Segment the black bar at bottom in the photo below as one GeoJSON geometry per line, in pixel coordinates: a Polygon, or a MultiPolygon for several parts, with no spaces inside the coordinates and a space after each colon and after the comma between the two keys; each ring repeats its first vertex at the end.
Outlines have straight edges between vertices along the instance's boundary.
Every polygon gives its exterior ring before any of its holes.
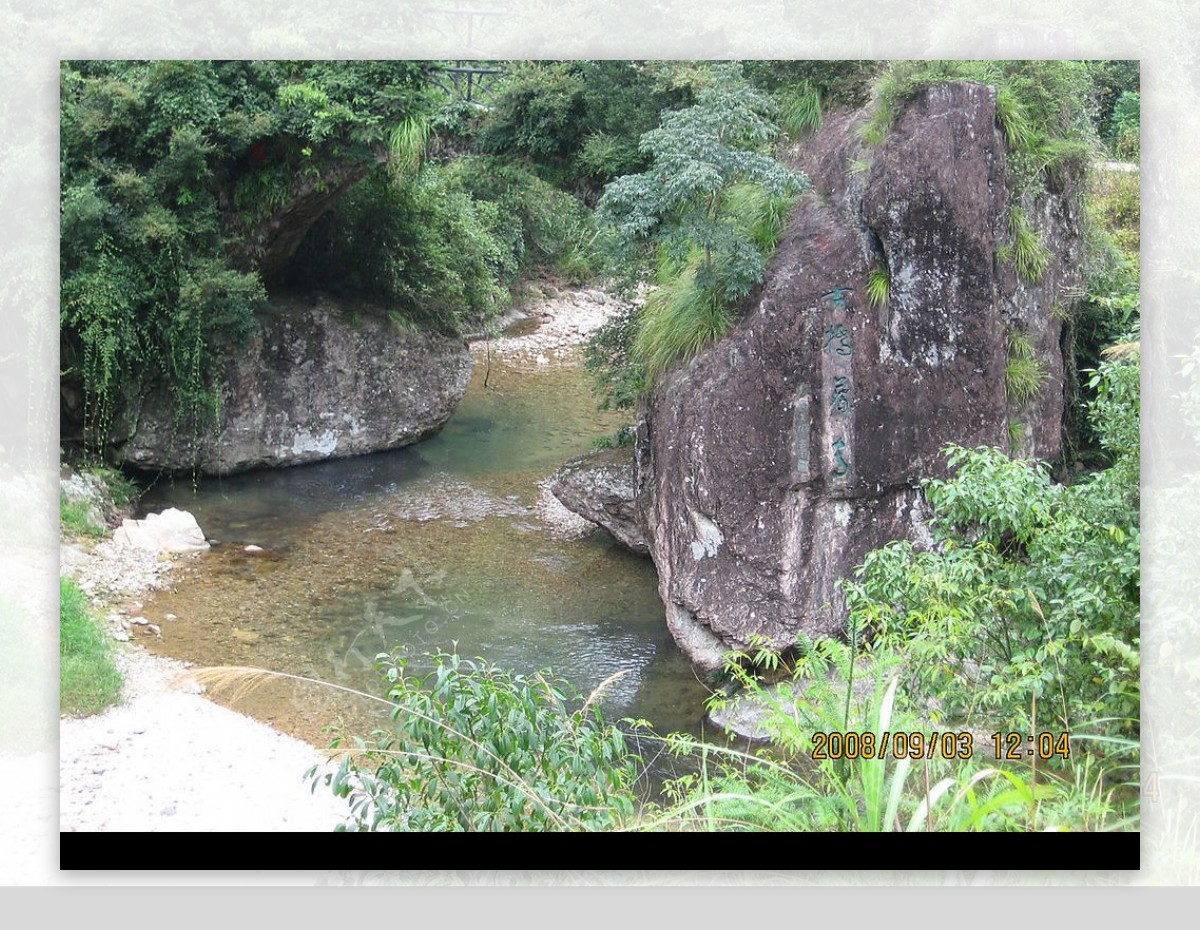
{"type": "MultiPolygon", "coordinates": [[[[795,844],[789,850],[787,864],[805,871],[839,871],[871,873],[870,865],[889,872],[975,869],[998,863],[1020,866],[1022,872],[1126,871],[1140,869],[1140,833],[946,833],[810,834],[816,842],[795,844]]],[[[156,862],[167,871],[344,869],[358,867],[345,857],[351,847],[372,850],[371,867],[378,867],[377,851],[387,849],[391,863],[395,854],[414,850],[402,837],[382,834],[351,836],[332,833],[285,834],[226,834],[228,841],[218,843],[219,861],[214,861],[211,845],[198,846],[188,833],[137,833],[138,871],[153,871],[156,862]]],[[[492,865],[515,846],[545,854],[553,862],[562,862],[564,852],[589,848],[585,835],[540,834],[541,840],[519,840],[515,834],[421,834],[419,844],[421,862],[440,861],[462,865],[463,856],[492,865]]],[[[714,846],[697,842],[697,834],[662,833],[641,835],[620,834],[616,842],[628,842],[630,850],[669,852],[675,865],[697,869],[712,868],[714,846]]],[[[114,859],[110,833],[60,833],[60,871],[101,870],[114,859]]],[[[611,839],[605,842],[606,856],[612,851],[611,839]]]]}

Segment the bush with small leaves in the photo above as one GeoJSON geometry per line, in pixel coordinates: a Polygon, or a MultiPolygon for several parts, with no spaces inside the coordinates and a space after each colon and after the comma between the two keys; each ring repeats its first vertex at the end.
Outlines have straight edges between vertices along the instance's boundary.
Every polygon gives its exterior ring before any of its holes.
{"type": "Polygon", "coordinates": [[[620,730],[605,724],[597,702],[598,692],[580,705],[571,700],[569,686],[545,672],[528,675],[510,673],[484,661],[440,653],[430,657],[433,669],[418,674],[405,657],[382,654],[377,658],[392,709],[390,730],[378,731],[371,741],[338,739],[333,746],[344,754],[335,773],[310,770],[314,790],[322,783],[350,802],[354,826],[361,831],[571,831],[615,829],[635,814],[634,784],[640,760],[631,753],[620,730]]]}

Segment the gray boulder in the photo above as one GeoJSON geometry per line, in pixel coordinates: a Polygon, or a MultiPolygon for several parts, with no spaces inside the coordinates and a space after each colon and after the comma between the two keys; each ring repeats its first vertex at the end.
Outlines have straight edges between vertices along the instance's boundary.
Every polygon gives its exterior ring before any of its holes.
{"type": "Polygon", "coordinates": [[[473,361],[464,340],[399,326],[379,307],[315,298],[274,300],[247,341],[231,351],[221,390],[220,422],[216,431],[178,428],[166,394],[158,389],[133,400],[113,444],[118,459],[140,469],[197,470],[212,474],[225,474],[261,467],[287,466],[396,448],[419,441],[441,429],[466,392],[473,361]]]}
{"type": "Polygon", "coordinates": [[[633,470],[633,448],[620,447],[578,458],[564,465],[551,479],[550,490],[565,507],[606,530],[626,547],[638,554],[648,554],[648,545],[638,521],[634,497],[633,470]]]}
{"type": "Polygon", "coordinates": [[[897,539],[928,540],[920,480],[947,473],[941,450],[948,443],[995,446],[1049,459],[1060,452],[1064,407],[1064,325],[1059,306],[1081,283],[1078,201],[1069,185],[1023,203],[1051,258],[1037,284],[1022,280],[1003,256],[1009,237],[1010,182],[1005,142],[996,121],[994,88],[956,82],[928,88],[906,107],[880,147],[866,149],[856,129],[865,112],[832,119],[794,158],[814,181],[814,192],[803,198],[759,288],[731,335],[659,381],[638,422],[634,479],[639,523],[649,542],[670,627],[681,647],[704,670],[717,670],[727,649],[746,649],[756,634],[779,649],[795,643],[800,633],[816,638],[842,635],[847,611],[838,586],[871,550],[897,539]],[[1006,368],[1013,339],[1028,341],[1045,374],[1036,395],[1020,402],[1006,395],[1006,368]],[[887,301],[871,303],[866,284],[876,269],[891,281],[887,301]]]}

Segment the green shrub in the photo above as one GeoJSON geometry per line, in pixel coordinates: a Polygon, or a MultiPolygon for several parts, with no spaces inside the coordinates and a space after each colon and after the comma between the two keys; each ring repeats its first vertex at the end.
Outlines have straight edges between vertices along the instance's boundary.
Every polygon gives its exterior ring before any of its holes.
{"type": "Polygon", "coordinates": [[[624,308],[598,328],[585,346],[585,365],[594,378],[602,409],[628,409],[634,407],[647,389],[646,370],[634,353],[640,312],[637,308],[630,306],[624,308]]]}
{"type": "Polygon", "coordinates": [[[632,788],[640,761],[631,754],[620,731],[604,723],[595,695],[580,706],[568,698],[568,686],[545,671],[530,676],[509,673],[484,661],[443,654],[432,655],[433,669],[421,675],[410,671],[406,658],[378,656],[391,710],[392,728],[377,732],[371,742],[336,740],[333,748],[346,752],[336,773],[309,772],[314,787],[323,783],[348,801],[358,830],[437,831],[599,830],[620,827],[631,819],[636,806],[632,788]]]}
{"type": "Polygon", "coordinates": [[[887,305],[890,295],[890,278],[887,268],[876,264],[868,273],[866,292],[868,303],[871,307],[877,309],[887,305]]]}
{"type": "Polygon", "coordinates": [[[1019,275],[1031,284],[1039,281],[1049,264],[1051,254],[1042,241],[1041,237],[1033,227],[1025,211],[1014,205],[1010,211],[1009,225],[1010,243],[1000,250],[1001,257],[1012,261],[1019,275]]]}
{"type": "Polygon", "coordinates": [[[1129,260],[1136,260],[1140,250],[1140,171],[1114,171],[1101,169],[1093,172],[1088,201],[1090,216],[1111,238],[1113,242],[1129,260]]]}
{"type": "Polygon", "coordinates": [[[347,193],[337,207],[319,221],[300,248],[290,283],[304,287],[331,288],[385,301],[409,320],[450,333],[461,332],[465,321],[497,316],[510,304],[508,285],[516,276],[519,262],[505,217],[494,204],[478,200],[462,189],[453,173],[430,163],[411,179],[399,179],[387,171],[378,171],[347,193]]]}
{"type": "Polygon", "coordinates": [[[1118,98],[1112,114],[1109,134],[1113,141],[1114,153],[1120,157],[1136,161],[1140,156],[1140,93],[1136,91],[1126,91],[1118,98]]]}
{"type": "Polygon", "coordinates": [[[1008,356],[1005,372],[1005,392],[1008,399],[1018,404],[1023,404],[1033,399],[1040,391],[1045,382],[1048,373],[1044,362],[1037,356],[1035,347],[1027,334],[1023,332],[1015,332],[1010,336],[1008,346],[1008,356]]]}
{"type": "Polygon", "coordinates": [[[1103,719],[1109,735],[1129,736],[1139,729],[1140,533],[1138,481],[1138,411],[1136,355],[1106,361],[1094,377],[1099,395],[1089,410],[1114,465],[1066,487],[1050,483],[1044,466],[1010,459],[998,450],[947,449],[953,479],[927,481],[924,491],[935,515],[931,525],[938,548],[919,552],[908,542],[894,543],[870,553],[853,581],[845,584],[846,599],[859,627],[913,659],[911,686],[917,694],[938,696],[947,720],[960,722],[981,714],[1007,729],[1029,727],[1035,702],[1039,721],[1068,730],[1103,719]]]}
{"type": "Polygon", "coordinates": [[[60,712],[67,715],[87,715],[97,713],[114,704],[120,696],[122,679],[114,661],[112,640],[99,621],[90,615],[85,595],[72,580],[64,578],[60,580],[60,712]]]}
{"type": "Polygon", "coordinates": [[[612,449],[631,446],[636,442],[635,428],[628,424],[619,428],[614,434],[597,438],[592,441],[593,448],[600,450],[612,449]]]}
{"type": "Polygon", "coordinates": [[[475,201],[492,204],[498,218],[497,236],[505,236],[506,245],[515,258],[516,272],[527,277],[543,273],[559,273],[577,283],[584,283],[598,272],[608,245],[605,234],[597,230],[589,210],[576,198],[556,188],[527,169],[498,159],[475,156],[457,159],[443,168],[454,186],[468,193],[475,201]]]}
{"type": "Polygon", "coordinates": [[[92,521],[90,506],[85,501],[69,502],[65,496],[60,493],[60,531],[65,535],[102,536],[106,534],[106,528],[92,521]]]}
{"type": "Polygon", "coordinates": [[[775,745],[754,754],[674,735],[665,742],[676,754],[692,756],[700,770],[666,784],[668,803],[643,817],[643,825],[683,830],[821,832],[937,831],[941,832],[1062,829],[1136,829],[1136,815],[1130,818],[1099,771],[1110,777],[1123,767],[1112,763],[1102,766],[1090,756],[1065,775],[1048,778],[1031,768],[985,764],[995,747],[977,744],[974,736],[956,732],[949,747],[942,736],[931,755],[925,743],[933,729],[901,689],[903,662],[899,655],[878,650],[858,655],[848,645],[830,641],[802,643],[803,654],[790,678],[770,688],[747,670],[755,657],[733,653],[726,668],[742,688],[739,699],[752,701],[766,712],[763,719],[775,745]],[[856,689],[853,681],[865,677],[870,681],[856,689]]]}

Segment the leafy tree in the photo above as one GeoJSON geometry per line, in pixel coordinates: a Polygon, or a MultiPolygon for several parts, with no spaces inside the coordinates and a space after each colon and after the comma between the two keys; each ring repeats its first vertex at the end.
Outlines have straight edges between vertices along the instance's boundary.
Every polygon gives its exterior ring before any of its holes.
{"type": "Polygon", "coordinates": [[[480,145],[486,153],[528,160],[544,178],[563,188],[577,192],[591,203],[599,187],[618,175],[644,169],[647,160],[637,145],[642,134],[657,125],[661,111],[692,102],[693,80],[683,78],[682,67],[676,63],[588,60],[512,63],[494,107],[480,128],[480,145]]]}
{"type": "MultiPolygon", "coordinates": [[[[779,135],[773,100],[753,90],[734,65],[715,72],[713,83],[699,91],[696,105],[664,114],[661,125],[643,136],[639,147],[651,160],[651,167],[639,174],[622,176],[609,184],[597,207],[598,221],[616,230],[627,260],[636,266],[656,257],[658,287],[639,316],[632,356],[646,371],[646,385],[677,359],[688,357],[725,334],[732,324],[731,309],[763,278],[766,257],[774,247],[795,196],[808,182],[773,158],[771,147],[779,135]]],[[[621,366],[628,351],[619,344],[619,333],[601,333],[592,353],[593,367],[621,366]]],[[[639,375],[617,376],[618,380],[637,382],[639,375]]]]}
{"type": "Polygon", "coordinates": [[[699,283],[729,301],[740,300],[762,277],[764,262],[750,237],[721,213],[730,189],[737,183],[754,183],[774,195],[798,193],[804,181],[776,160],[769,149],[778,136],[778,126],[770,120],[777,110],[771,99],[757,93],[731,68],[712,86],[701,91],[696,105],[666,114],[660,126],[642,136],[640,149],[653,159],[651,168],[642,174],[622,176],[608,186],[597,208],[600,219],[613,225],[629,245],[651,238],[665,246],[667,255],[678,264],[698,249],[703,255],[699,283]]]}

